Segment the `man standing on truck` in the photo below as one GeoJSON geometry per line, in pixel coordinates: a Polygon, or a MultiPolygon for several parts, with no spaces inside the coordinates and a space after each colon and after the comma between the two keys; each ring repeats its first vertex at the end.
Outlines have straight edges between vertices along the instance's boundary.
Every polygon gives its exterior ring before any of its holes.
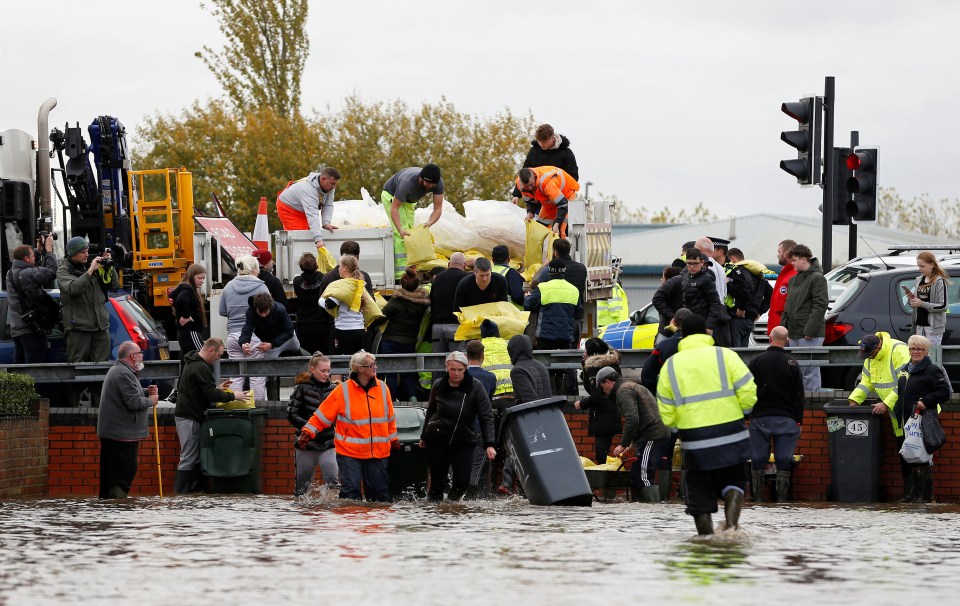
{"type": "MultiPolygon", "coordinates": [[[[549,124],[542,124],[535,130],[535,141],[531,141],[531,146],[521,168],[533,168],[545,166],[552,166],[562,169],[575,180],[579,181],[579,171],[575,156],[570,147],[570,141],[566,136],[556,133],[553,127],[549,124]]],[[[518,204],[522,194],[519,188],[514,187],[512,204],[518,204]]]]}
{"type": "Polygon", "coordinates": [[[335,189],[341,177],[340,172],[331,167],[325,167],[319,172],[313,172],[303,179],[290,182],[277,196],[277,211],[284,230],[310,230],[318,249],[324,246],[323,229],[332,232],[339,228],[332,224],[335,189]]]}
{"type": "Polygon", "coordinates": [[[10,310],[10,323],[15,346],[15,364],[35,364],[45,362],[46,354],[46,334],[36,326],[24,321],[23,316],[33,310],[36,303],[45,295],[42,290],[46,284],[51,283],[56,278],[57,260],[53,248],[54,239],[48,235],[41,240],[45,251],[43,266],[36,266],[36,253],[30,245],[18,245],[13,252],[13,264],[7,275],[8,303],[10,310]]]}
{"type": "Polygon", "coordinates": [[[568,211],[568,202],[575,198],[580,186],[576,180],[564,170],[553,166],[545,166],[536,168],[521,168],[516,181],[516,186],[522,194],[527,211],[526,220],[535,220],[565,239],[567,234],[566,218],[568,211]]]}
{"type": "Polygon", "coordinates": [[[393,227],[395,277],[398,281],[404,274],[407,266],[407,256],[403,239],[414,224],[414,212],[417,201],[428,193],[433,193],[433,208],[430,216],[423,226],[428,228],[438,221],[442,213],[444,187],[440,167],[431,163],[421,167],[411,167],[403,169],[395,174],[385,183],[381,198],[386,213],[393,227]]]}
{"type": "Polygon", "coordinates": [[[109,330],[109,316],[105,305],[108,299],[108,290],[119,288],[119,277],[113,265],[111,252],[107,248],[103,255],[94,258],[89,267],[85,265],[89,255],[87,241],[82,237],[73,237],[67,242],[65,258],[60,262],[57,273],[57,281],[61,292],[62,314],[67,358],[69,363],[88,362],[103,362],[109,359],[111,350],[109,330]]]}

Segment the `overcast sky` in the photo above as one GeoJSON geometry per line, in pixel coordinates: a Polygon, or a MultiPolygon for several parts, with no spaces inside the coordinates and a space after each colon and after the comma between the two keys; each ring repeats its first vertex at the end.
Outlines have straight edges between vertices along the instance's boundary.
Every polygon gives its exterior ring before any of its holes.
{"type": "MultiPolygon", "coordinates": [[[[957,125],[960,1],[787,1],[554,2],[311,1],[309,19],[310,53],[303,81],[304,109],[339,109],[344,97],[356,93],[368,102],[400,98],[415,106],[444,97],[468,113],[528,112],[569,136],[580,166],[581,182],[592,181],[591,194],[615,194],[634,207],[690,209],[700,201],[720,217],[766,211],[816,216],[821,190],[801,187],[777,165],[796,153],[778,138],[797,124],[780,111],[780,103],[823,92],[825,75],[837,77],[836,144],[847,144],[850,130],[859,129],[861,144],[880,146],[879,181],[908,197],[927,192],[934,198],[960,196],[956,175],[960,150],[952,141],[957,125]]],[[[145,115],[178,112],[194,100],[221,95],[219,84],[193,53],[206,45],[219,49],[223,43],[216,20],[195,1],[167,0],[163,3],[111,0],[0,0],[0,130],[18,128],[35,134],[37,109],[48,96],[58,98],[50,126],[79,121],[85,127],[97,114],[117,115],[132,133],[145,115]]],[[[383,184],[363,184],[376,192],[383,184]]]]}

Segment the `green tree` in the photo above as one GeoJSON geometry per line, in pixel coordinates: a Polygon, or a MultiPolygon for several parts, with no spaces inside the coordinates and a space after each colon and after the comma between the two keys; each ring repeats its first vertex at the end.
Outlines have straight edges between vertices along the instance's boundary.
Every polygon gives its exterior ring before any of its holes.
{"type": "MultiPolygon", "coordinates": [[[[292,118],[300,113],[301,97],[301,79],[309,49],[309,40],[306,30],[308,0],[207,0],[212,7],[211,12],[219,21],[219,29],[227,38],[224,48],[217,52],[207,46],[195,53],[214,74],[236,109],[242,111],[252,108],[271,108],[280,116],[292,118]]],[[[206,9],[206,3],[200,5],[206,9]]]]}

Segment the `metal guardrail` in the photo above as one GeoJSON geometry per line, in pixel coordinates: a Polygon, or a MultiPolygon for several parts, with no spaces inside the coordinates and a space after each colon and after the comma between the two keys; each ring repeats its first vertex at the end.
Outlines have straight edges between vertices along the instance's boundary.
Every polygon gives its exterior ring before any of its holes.
{"type": "MultiPolygon", "coordinates": [[[[25,373],[33,376],[37,383],[83,383],[102,382],[113,362],[72,364],[66,363],[31,365],[0,365],[0,371],[25,373]]],[[[214,364],[214,372],[216,377],[262,376],[271,377],[291,377],[306,370],[309,357],[297,356],[266,360],[261,359],[243,360],[221,359],[214,364]]],[[[377,356],[379,374],[444,371],[444,353],[413,354],[382,354],[377,356]]],[[[857,355],[858,349],[854,347],[787,348],[801,366],[862,366],[863,362],[857,355]]],[[[549,350],[534,352],[534,357],[553,370],[579,369],[583,354],[581,350],[549,350]]],[[[176,379],[179,374],[179,360],[164,361],[147,361],[141,375],[141,379],[176,379]]],[[[650,350],[621,350],[622,369],[640,369],[650,354],[650,350]]],[[[330,356],[333,375],[348,372],[349,356],[330,356]]],[[[945,346],[942,351],[945,364],[960,364],[960,346],[945,346]]],[[[766,349],[734,349],[746,363],[766,349]]]]}

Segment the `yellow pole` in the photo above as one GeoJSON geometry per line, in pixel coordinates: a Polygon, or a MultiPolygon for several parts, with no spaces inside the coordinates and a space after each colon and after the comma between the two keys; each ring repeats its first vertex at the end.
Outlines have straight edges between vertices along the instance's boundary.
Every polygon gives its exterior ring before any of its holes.
{"type": "Polygon", "coordinates": [[[158,428],[157,411],[156,404],[155,403],[153,408],[154,416],[154,430],[156,450],[158,470],[158,483],[160,500],[163,498],[162,479],[161,463],[158,428]]]}

